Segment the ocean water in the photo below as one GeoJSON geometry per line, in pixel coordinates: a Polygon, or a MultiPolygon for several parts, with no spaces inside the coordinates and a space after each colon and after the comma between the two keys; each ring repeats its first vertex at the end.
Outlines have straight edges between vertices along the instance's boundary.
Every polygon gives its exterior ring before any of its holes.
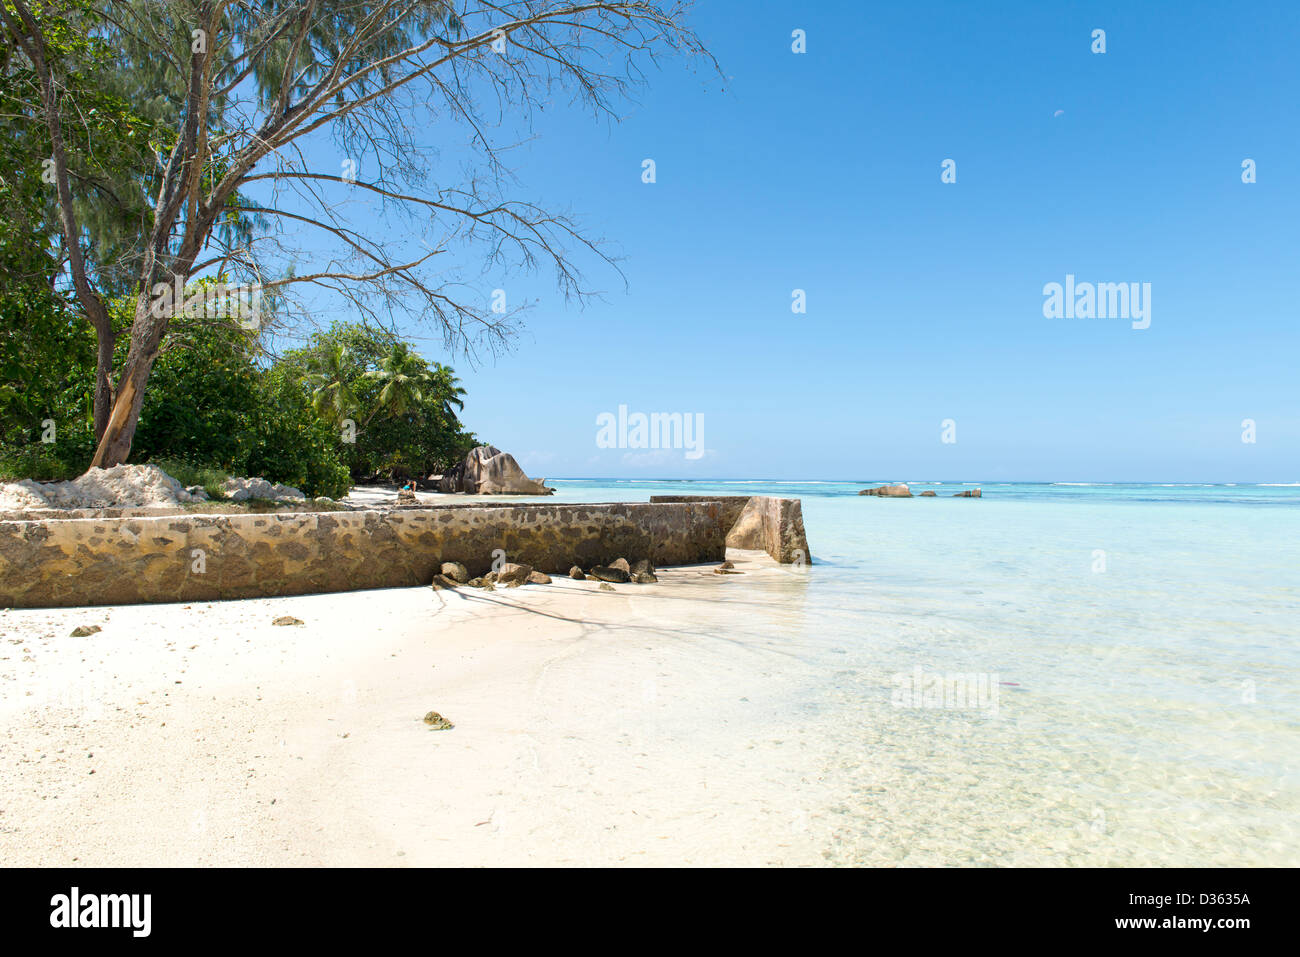
{"type": "Polygon", "coordinates": [[[754,665],[742,699],[793,744],[783,801],[789,827],[829,862],[855,864],[1300,865],[1300,486],[983,483],[979,501],[950,496],[974,484],[911,483],[914,493],[933,487],[938,498],[880,499],[855,493],[880,482],[553,480],[559,501],[643,501],[651,494],[767,494],[800,498],[814,564],[729,580],[707,612],[663,630],[704,664],[720,647],[754,665]]]}

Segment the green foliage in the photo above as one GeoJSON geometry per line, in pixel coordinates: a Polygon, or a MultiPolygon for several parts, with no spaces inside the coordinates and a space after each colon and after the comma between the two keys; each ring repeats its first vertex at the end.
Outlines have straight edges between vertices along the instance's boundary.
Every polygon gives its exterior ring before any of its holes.
{"type": "Polygon", "coordinates": [[[150,459],[148,463],[155,465],[187,487],[202,486],[211,498],[220,500],[226,497],[220,486],[231,476],[222,470],[204,466],[195,466],[181,459],[164,457],[150,459]]]}
{"type": "Polygon", "coordinates": [[[215,320],[178,330],[155,365],[133,446],[134,460],[169,459],[227,474],[262,477],[299,488],[308,495],[343,496],[351,482],[334,432],[316,416],[299,389],[285,389],[283,378],[259,366],[258,338],[240,327],[215,320]]]}
{"type": "Polygon", "coordinates": [[[349,418],[355,426],[355,443],[340,442],[341,453],[354,478],[383,477],[397,481],[439,472],[459,461],[480,441],[464,429],[458,417],[465,392],[450,366],[427,362],[393,334],[362,325],[342,323],[314,335],[309,346],[289,352],[276,368],[288,381],[295,381],[322,417],[342,438],[349,418]]]}

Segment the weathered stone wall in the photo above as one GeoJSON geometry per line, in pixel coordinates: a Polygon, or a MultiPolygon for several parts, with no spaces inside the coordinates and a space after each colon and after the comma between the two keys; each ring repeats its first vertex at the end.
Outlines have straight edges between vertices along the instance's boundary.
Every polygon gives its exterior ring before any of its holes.
{"type": "Polygon", "coordinates": [[[799,562],[812,563],[811,554],[808,547],[799,500],[760,496],[650,496],[651,503],[693,503],[714,502],[718,504],[728,547],[765,550],[776,561],[787,564],[799,562]]]}
{"type": "Polygon", "coordinates": [[[100,517],[42,521],[0,521],[0,607],[33,607],[229,599],[428,584],[441,561],[459,561],[475,575],[490,570],[494,549],[504,549],[507,558],[552,573],[565,573],[574,563],[586,568],[617,559],[650,558],[658,567],[720,561],[725,557],[725,534],[718,502],[692,503],[549,504],[444,506],[348,512],[100,517]]]}

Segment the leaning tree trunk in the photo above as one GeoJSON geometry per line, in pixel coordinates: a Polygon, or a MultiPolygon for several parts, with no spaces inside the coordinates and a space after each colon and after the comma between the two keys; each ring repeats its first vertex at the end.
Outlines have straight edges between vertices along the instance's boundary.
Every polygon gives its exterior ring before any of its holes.
{"type": "Polygon", "coordinates": [[[97,360],[95,384],[93,399],[93,417],[95,438],[97,443],[103,436],[108,424],[113,404],[113,393],[111,376],[114,352],[115,338],[110,329],[97,329],[97,360]]]}
{"type": "Polygon", "coordinates": [[[127,358],[121,374],[109,417],[91,463],[91,467],[108,468],[125,462],[129,456],[145,393],[145,387],[158,353],[159,346],[168,326],[168,315],[156,316],[151,312],[148,298],[143,294],[138,297],[127,358]]]}

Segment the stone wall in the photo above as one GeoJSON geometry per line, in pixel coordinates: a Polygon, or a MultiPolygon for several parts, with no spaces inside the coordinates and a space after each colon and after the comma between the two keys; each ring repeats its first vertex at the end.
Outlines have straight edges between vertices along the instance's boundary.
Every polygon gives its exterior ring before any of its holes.
{"type": "MultiPolygon", "coordinates": [[[[490,570],[494,549],[504,549],[507,559],[560,575],[576,564],[586,569],[621,558],[650,558],[658,567],[720,561],[725,558],[726,535],[745,505],[703,497],[695,500],[600,504],[474,504],[337,512],[134,515],[81,517],[52,520],[0,520],[0,607],[43,607],[234,599],[428,584],[442,561],[459,561],[475,576],[490,570]]],[[[773,556],[786,555],[804,539],[798,503],[769,498],[761,507],[764,545],[773,556]],[[798,535],[791,539],[780,523],[798,521],[798,535]]]]}
{"type": "Polygon", "coordinates": [[[728,547],[765,550],[776,561],[786,564],[800,562],[811,564],[811,555],[807,542],[799,500],[760,496],[650,496],[651,503],[693,503],[714,502],[718,504],[728,547]]]}

